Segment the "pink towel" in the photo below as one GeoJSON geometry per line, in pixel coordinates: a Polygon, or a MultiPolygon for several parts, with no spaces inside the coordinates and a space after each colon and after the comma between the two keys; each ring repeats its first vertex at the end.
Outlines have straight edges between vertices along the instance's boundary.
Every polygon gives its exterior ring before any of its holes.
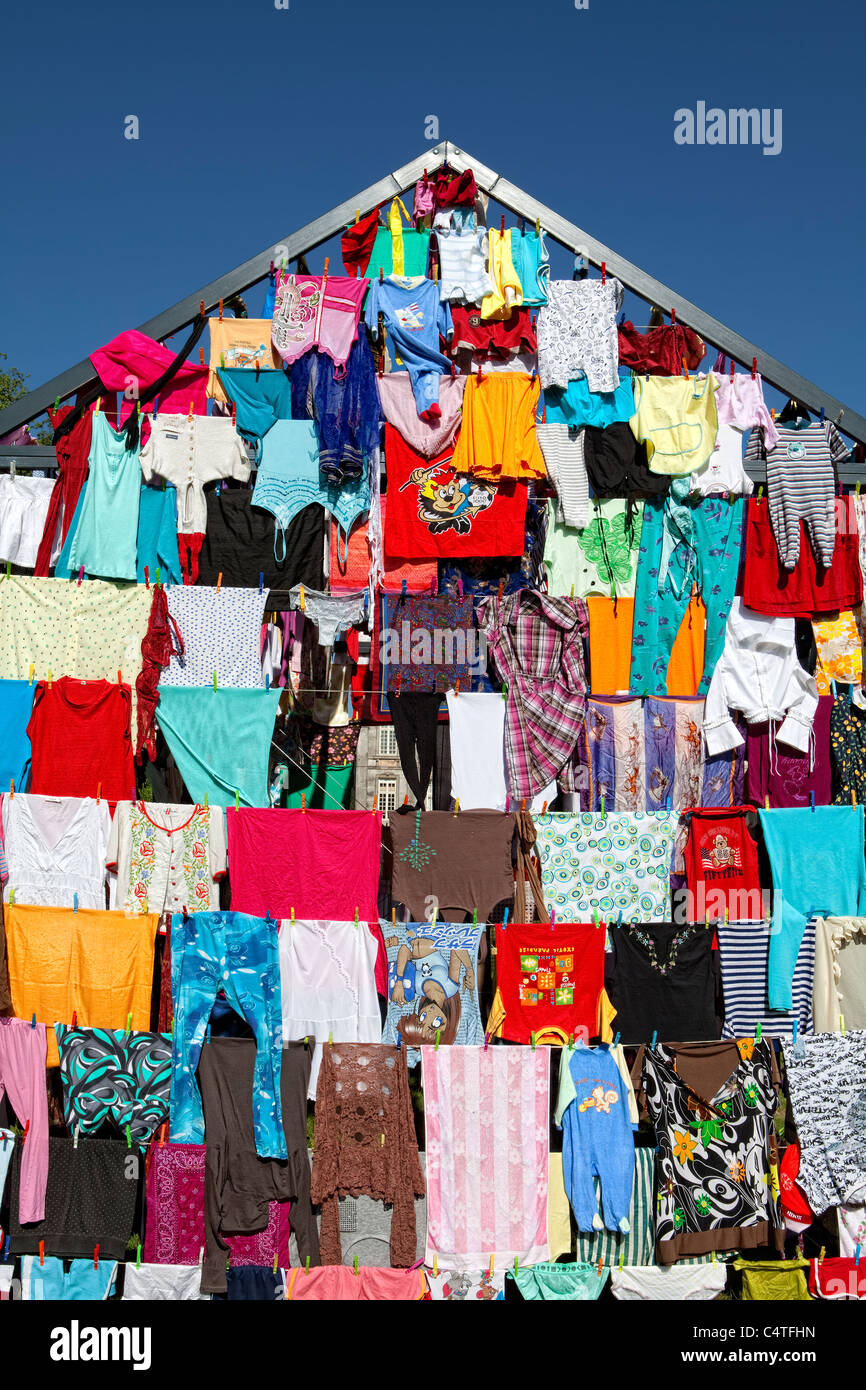
{"type": "Polygon", "coordinates": [[[487,1268],[492,1256],[501,1269],[517,1257],[520,1265],[543,1263],[550,1259],[547,1229],[549,1121],[549,1052],[548,1048],[454,1046],[422,1049],[423,1086],[425,1102],[427,1185],[427,1235],[425,1264],[431,1268],[435,1256],[441,1269],[487,1268]]]}
{"type": "MultiPolygon", "coordinates": [[[[173,361],[176,353],[136,330],[130,330],[122,333],[92,354],[90,359],[100,379],[109,390],[125,392],[137,382],[139,393],[143,391],[162,374],[173,361]]],[[[208,367],[185,362],[157,400],[159,414],[170,412],[188,414],[192,402],[193,414],[207,414],[206,390],[209,371],[208,367]]],[[[122,401],[121,418],[125,420],[135,407],[135,397],[122,401]]],[[[142,409],[152,411],[152,402],[142,409]]]]}

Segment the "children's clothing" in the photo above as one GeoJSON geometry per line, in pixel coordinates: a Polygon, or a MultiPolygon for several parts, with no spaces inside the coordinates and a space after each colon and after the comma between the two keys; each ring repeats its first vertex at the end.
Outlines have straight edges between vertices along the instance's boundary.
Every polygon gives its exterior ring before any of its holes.
{"type": "Polygon", "coordinates": [[[409,924],[379,922],[385,938],[388,955],[388,1012],[382,1032],[382,1042],[405,1046],[409,1065],[420,1063],[422,1046],[431,1044],[476,1046],[484,1040],[478,1004],[477,965],[479,941],[484,927],[444,922],[409,924]]]}
{"type": "Polygon", "coordinates": [[[230,417],[171,415],[160,413],[152,423],[150,437],[141,451],[141,469],[146,482],[157,476],[176,486],[178,494],[177,530],[182,534],[206,531],[207,518],[204,485],[229,478],[245,483],[250,478],[250,462],[230,417]]]}
{"type": "Polygon", "coordinates": [[[522,285],[512,260],[512,234],[510,230],[502,232],[491,227],[488,232],[489,273],[493,282],[493,291],[481,301],[481,316],[485,321],[507,318],[512,310],[523,303],[522,285]]]}
{"type": "Polygon", "coordinates": [[[800,552],[800,523],[802,519],[817,564],[826,570],[833,564],[835,535],[835,464],[848,455],[848,448],[831,421],[815,421],[799,429],[796,425],[776,425],[777,442],[768,449],[763,430],[754,430],[746,449],[746,462],[766,460],[767,490],[770,518],[782,566],[789,573],[796,568],[800,552]]]}
{"type": "Polygon", "coordinates": [[[361,307],[369,284],[367,280],[340,276],[288,275],[281,270],[277,275],[274,312],[270,327],[272,342],[283,361],[290,364],[312,347],[329,356],[337,367],[345,366],[352,344],[357,338],[361,307]]]}
{"type": "Polygon", "coordinates": [[[377,332],[380,313],[397,354],[394,370],[405,367],[408,372],[419,416],[425,415],[432,406],[438,406],[439,380],[443,373],[450,371],[450,362],[439,350],[440,337],[447,340],[454,332],[448,303],[440,302],[435,282],[422,276],[393,276],[383,281],[373,280],[365,307],[365,321],[372,332],[377,332]]]}
{"type": "Polygon", "coordinates": [[[711,373],[707,378],[677,376],[644,378],[641,374],[634,377],[635,412],[629,423],[636,439],[646,443],[650,469],[654,472],[675,475],[687,474],[707,464],[715,449],[718,426],[718,417],[715,397],[718,386],[717,380],[711,373]]]}
{"type": "MultiPolygon", "coordinates": [[[[634,1178],[628,1216],[628,1232],[602,1230],[589,1233],[577,1232],[575,1247],[576,1259],[597,1268],[600,1259],[603,1266],[614,1268],[625,1266],[654,1266],[655,1158],[655,1147],[634,1147],[634,1178]]],[[[629,1113],[632,1124],[637,1121],[637,1107],[630,1104],[629,1113]]],[[[600,1185],[597,1179],[593,1179],[593,1186],[597,1203],[600,1196],[600,1185]]],[[[616,1048],[613,1053],[622,1053],[622,1048],[616,1048]]],[[[629,1082],[629,1089],[633,1098],[633,1091],[629,1082]]]]}
{"type": "Polygon", "coordinates": [[[256,1037],[253,1107],[256,1151],[263,1158],[287,1159],[287,1151],[280,1110],[280,1073],[281,1031],[277,923],[236,912],[206,912],[184,916],[178,913],[172,916],[171,955],[174,1020],[171,1088],[171,1138],[176,1142],[201,1143],[204,1133],[200,1092],[195,1076],[216,996],[221,989],[231,1007],[247,1021],[256,1037]]]}
{"type": "Polygon", "coordinates": [[[623,287],[616,279],[608,277],[605,281],[590,279],[573,281],[555,280],[549,282],[547,304],[540,309],[537,323],[539,376],[546,391],[550,387],[567,388],[570,381],[584,374],[591,392],[616,392],[619,383],[616,314],[623,299],[623,287]]]}
{"type": "Polygon", "coordinates": [[[521,1044],[565,1047],[569,1040],[605,1035],[607,1020],[606,1001],[602,1000],[604,968],[604,931],[590,924],[569,927],[526,925],[509,922],[506,928],[497,927],[497,993],[487,1024],[487,1032],[521,1044]]]}
{"type": "Polygon", "coordinates": [[[521,231],[515,227],[510,231],[512,263],[515,273],[521,284],[523,295],[523,306],[538,307],[547,303],[550,270],[549,265],[549,255],[545,242],[545,231],[541,227],[537,232],[533,229],[521,231]]]}
{"type": "MultiPolygon", "coordinates": [[[[266,374],[281,365],[280,358],[271,342],[272,318],[258,319],[208,316],[208,325],[210,337],[209,370],[207,393],[213,400],[224,403],[235,398],[225,390],[225,379],[220,377],[219,371],[253,370],[257,368],[266,374]]],[[[214,419],[218,417],[206,417],[202,411],[198,418],[214,419]]],[[[162,417],[158,414],[156,423],[162,417]]]]}
{"type": "Polygon", "coordinates": [[[473,229],[463,231],[439,229],[436,234],[440,266],[440,296],[443,302],[454,301],[470,305],[479,304],[485,297],[494,294],[494,285],[487,269],[488,246],[486,229],[473,229]]]}
{"type": "Polygon", "coordinates": [[[754,824],[756,818],[752,807],[732,807],[725,811],[715,808],[692,808],[686,815],[688,838],[684,854],[687,881],[693,903],[691,920],[698,922],[725,920],[740,922],[764,919],[756,843],[748,828],[749,813],[754,824]]]}
{"type": "Polygon", "coordinates": [[[562,1050],[561,1071],[568,1067],[575,1095],[559,1121],[563,1134],[563,1169],[566,1187],[578,1229],[587,1232],[605,1227],[612,1231],[627,1232],[634,1173],[633,1124],[629,1121],[627,1092],[617,1064],[606,1047],[590,1048],[578,1038],[576,1045],[562,1050]],[[600,1180],[604,1219],[602,1223],[592,1178],[600,1180]]]}
{"type": "Polygon", "coordinates": [[[603,428],[587,425],[584,431],[584,455],[590,485],[595,495],[601,497],[628,497],[632,511],[637,497],[661,496],[667,494],[671,487],[670,477],[649,470],[646,444],[637,442],[628,424],[616,421],[603,428]]]}
{"type": "Polygon", "coordinates": [[[494,370],[508,366],[517,369],[522,357],[533,357],[537,348],[537,338],[531,312],[528,308],[514,308],[502,319],[486,320],[477,306],[453,305],[452,309],[453,333],[450,346],[451,354],[467,372],[477,367],[476,358],[483,358],[485,369],[494,370]]]}
{"type": "Polygon", "coordinates": [[[850,609],[831,618],[813,619],[812,626],[817,652],[815,675],[819,695],[828,695],[831,690],[831,683],[840,682],[861,685],[863,666],[860,634],[855,614],[850,609]]]}
{"type": "Polygon", "coordinates": [[[792,1008],[791,979],[807,919],[814,915],[862,915],[866,910],[866,864],[864,860],[864,808],[820,806],[813,809],[759,810],[760,822],[772,872],[774,892],[773,923],[768,956],[768,996],[770,1008],[786,1010],[792,1008]],[[807,856],[803,852],[803,845],[810,847],[807,856]]]}
{"type": "Polygon", "coordinates": [[[824,1299],[866,1299],[866,1262],[848,1258],[823,1258],[810,1260],[809,1287],[813,1297],[824,1299]]]}
{"type": "Polygon", "coordinates": [[[474,477],[495,482],[508,479],[523,480],[546,477],[546,471],[536,432],[535,415],[540,389],[538,382],[520,373],[503,373],[498,375],[469,378],[466,383],[462,426],[455,445],[453,463],[454,471],[469,473],[474,477]]]}

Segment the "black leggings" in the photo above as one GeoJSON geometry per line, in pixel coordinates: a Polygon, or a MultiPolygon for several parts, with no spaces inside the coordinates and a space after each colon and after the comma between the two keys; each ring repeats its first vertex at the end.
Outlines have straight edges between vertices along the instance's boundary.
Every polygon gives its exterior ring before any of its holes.
{"type": "Polygon", "coordinates": [[[410,692],[398,695],[389,692],[387,697],[403,774],[416,799],[416,809],[423,808],[435,761],[438,714],[443,696],[436,692],[410,692]]]}

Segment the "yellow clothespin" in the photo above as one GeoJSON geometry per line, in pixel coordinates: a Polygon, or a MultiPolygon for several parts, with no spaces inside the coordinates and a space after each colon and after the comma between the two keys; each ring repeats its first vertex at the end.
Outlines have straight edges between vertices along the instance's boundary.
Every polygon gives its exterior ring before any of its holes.
{"type": "Polygon", "coordinates": [[[359,222],[360,218],[360,210],[356,208],[355,220],[355,222],[356,226],[359,222]]]}
{"type": "Polygon", "coordinates": [[[100,412],[102,399],[100,395],[97,399],[94,415],[98,416],[100,412]]]}
{"type": "Polygon", "coordinates": [[[768,810],[770,809],[770,801],[768,793],[765,797],[765,809],[768,810]]]}
{"type": "Polygon", "coordinates": [[[290,922],[293,927],[295,923],[295,911],[293,907],[290,910],[290,922]]]}
{"type": "Polygon", "coordinates": [[[29,671],[29,684],[32,686],[35,673],[35,666],[32,664],[30,664],[29,671]]]}
{"type": "Polygon", "coordinates": [[[844,1015],[840,1015],[840,1028],[842,1036],[845,1036],[845,1028],[844,1015]]]}
{"type": "Polygon", "coordinates": [[[459,798],[455,799],[455,808],[453,813],[455,817],[458,815],[460,807],[459,798]]]}
{"type": "Polygon", "coordinates": [[[434,1255],[433,1270],[434,1276],[438,1276],[438,1255],[434,1255]]]}
{"type": "Polygon", "coordinates": [[[236,811],[240,809],[239,800],[239,790],[236,790],[235,795],[235,807],[236,811]]]}
{"type": "Polygon", "coordinates": [[[625,1252],[624,1247],[620,1254],[619,1268],[621,1272],[624,1267],[625,1252]]]}
{"type": "Polygon", "coordinates": [[[856,793],[853,789],[851,792],[851,797],[852,809],[856,810],[857,806],[856,793]]]}
{"type": "Polygon", "coordinates": [[[392,930],[396,930],[396,909],[392,906],[392,930]]]}
{"type": "Polygon", "coordinates": [[[536,236],[540,236],[540,218],[536,218],[535,226],[536,236]]]}
{"type": "Polygon", "coordinates": [[[49,691],[52,687],[52,671],[49,667],[48,674],[47,684],[49,691]]]}
{"type": "Polygon", "coordinates": [[[278,1262],[278,1252],[275,1252],[274,1256],[273,1265],[273,1273],[275,1276],[277,1272],[278,1262]]]}
{"type": "Polygon", "coordinates": [[[489,1273],[492,1278],[494,1269],[494,1254],[491,1254],[490,1258],[489,1267],[489,1273]]]}
{"type": "Polygon", "coordinates": [[[303,584],[300,584],[299,589],[299,606],[301,612],[305,612],[305,597],[303,584]]]}

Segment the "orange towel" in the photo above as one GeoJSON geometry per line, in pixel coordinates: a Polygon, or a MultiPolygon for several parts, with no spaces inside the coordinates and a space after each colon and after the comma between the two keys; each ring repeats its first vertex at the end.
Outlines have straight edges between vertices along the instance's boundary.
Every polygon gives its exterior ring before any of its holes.
{"type": "Polygon", "coordinates": [[[132,1029],[145,1032],[150,1026],[155,937],[159,919],[156,913],[128,915],[122,912],[7,904],[5,914],[9,976],[15,1017],[46,1023],[48,1043],[47,1066],[60,1065],[53,1025],[57,1022],[71,1023],[74,1012],[79,1026],[125,1030],[130,1012],[132,1029]]]}
{"type": "MultiPolygon", "coordinates": [[[[589,618],[590,690],[593,695],[629,693],[634,607],[634,598],[618,598],[614,616],[614,600],[601,595],[589,595],[586,600],[589,618]]],[[[692,596],[675,640],[668,668],[666,694],[672,697],[696,696],[702,675],[704,659],[705,613],[699,598],[692,596]]],[[[641,690],[630,693],[641,696],[641,690]]]]}
{"type": "Polygon", "coordinates": [[[473,375],[467,379],[464,395],[462,419],[452,462],[453,469],[487,480],[545,478],[546,471],[535,428],[535,418],[541,383],[522,373],[486,373],[480,383],[473,375]]]}

